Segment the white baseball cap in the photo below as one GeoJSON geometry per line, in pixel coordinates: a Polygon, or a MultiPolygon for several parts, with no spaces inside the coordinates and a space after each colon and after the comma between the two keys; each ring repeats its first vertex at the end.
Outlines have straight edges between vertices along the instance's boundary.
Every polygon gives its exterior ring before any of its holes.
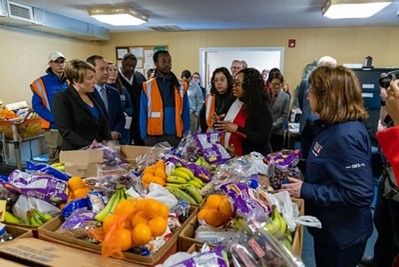
{"type": "Polygon", "coordinates": [[[65,58],[65,57],[61,52],[57,51],[53,52],[49,55],[49,61],[54,61],[61,57],[62,58],[66,59],[65,58]]]}

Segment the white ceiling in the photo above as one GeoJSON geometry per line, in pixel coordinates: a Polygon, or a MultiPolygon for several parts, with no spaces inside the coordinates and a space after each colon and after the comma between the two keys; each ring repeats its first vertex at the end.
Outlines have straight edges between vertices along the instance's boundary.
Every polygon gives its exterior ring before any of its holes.
{"type": "Polygon", "coordinates": [[[40,0],[36,1],[30,0],[12,0],[12,1],[41,9],[76,19],[109,29],[111,32],[124,31],[152,31],[151,27],[176,26],[186,30],[216,30],[239,29],[282,28],[327,27],[356,26],[370,26],[399,25],[399,19],[397,12],[399,8],[399,0],[395,0],[392,4],[371,18],[361,19],[350,19],[332,20],[322,16],[321,9],[326,0],[144,0],[84,0],[40,0]],[[101,5],[125,5],[130,6],[149,16],[149,22],[140,26],[116,27],[101,23],[90,17],[87,12],[87,7],[101,5]]]}

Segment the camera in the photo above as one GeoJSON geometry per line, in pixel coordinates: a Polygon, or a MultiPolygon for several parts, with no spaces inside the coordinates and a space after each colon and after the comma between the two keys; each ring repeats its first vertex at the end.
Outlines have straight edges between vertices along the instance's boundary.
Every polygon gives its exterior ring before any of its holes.
{"type": "Polygon", "coordinates": [[[382,76],[379,80],[379,86],[384,88],[387,89],[390,85],[390,83],[392,80],[399,79],[399,70],[395,70],[388,73],[387,76],[383,77],[382,76]]]}

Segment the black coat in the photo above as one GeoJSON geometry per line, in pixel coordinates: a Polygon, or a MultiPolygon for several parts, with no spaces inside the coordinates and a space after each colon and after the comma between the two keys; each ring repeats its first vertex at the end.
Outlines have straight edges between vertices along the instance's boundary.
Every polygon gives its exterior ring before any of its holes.
{"type": "Polygon", "coordinates": [[[243,155],[247,154],[253,151],[257,151],[263,155],[267,154],[271,152],[271,148],[269,142],[272,129],[272,114],[269,102],[264,102],[259,110],[260,111],[248,116],[244,127],[239,126],[237,132],[239,134],[243,137],[241,141],[243,155]]]}
{"type": "Polygon", "coordinates": [[[82,148],[91,144],[94,139],[100,142],[104,140],[110,140],[112,139],[109,127],[105,116],[93,93],[88,93],[88,95],[100,112],[100,119],[96,121],[86,104],[81,98],[75,88],[70,86],[65,90],[61,91],[55,95],[52,109],[55,117],[55,121],[58,128],[59,132],[63,139],[62,144],[62,150],[76,150],[82,148]]]}

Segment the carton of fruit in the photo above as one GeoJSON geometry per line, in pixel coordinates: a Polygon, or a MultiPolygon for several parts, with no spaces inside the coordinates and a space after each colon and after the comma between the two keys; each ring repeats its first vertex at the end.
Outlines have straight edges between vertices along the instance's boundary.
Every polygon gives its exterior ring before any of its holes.
{"type": "MultiPolygon", "coordinates": [[[[57,229],[64,223],[64,219],[62,217],[58,217],[52,221],[44,227],[39,228],[39,239],[40,239],[70,247],[75,248],[94,253],[101,254],[102,246],[97,244],[92,243],[88,241],[75,238],[74,237],[66,236],[56,232],[57,229]]],[[[130,252],[123,252],[125,261],[133,262],[136,266],[153,266],[157,264],[161,263],[169,257],[169,256],[177,251],[177,239],[180,232],[192,219],[196,217],[197,212],[197,208],[190,208],[191,213],[187,220],[183,223],[181,228],[173,234],[169,240],[156,252],[150,256],[144,256],[130,252]]]]}

